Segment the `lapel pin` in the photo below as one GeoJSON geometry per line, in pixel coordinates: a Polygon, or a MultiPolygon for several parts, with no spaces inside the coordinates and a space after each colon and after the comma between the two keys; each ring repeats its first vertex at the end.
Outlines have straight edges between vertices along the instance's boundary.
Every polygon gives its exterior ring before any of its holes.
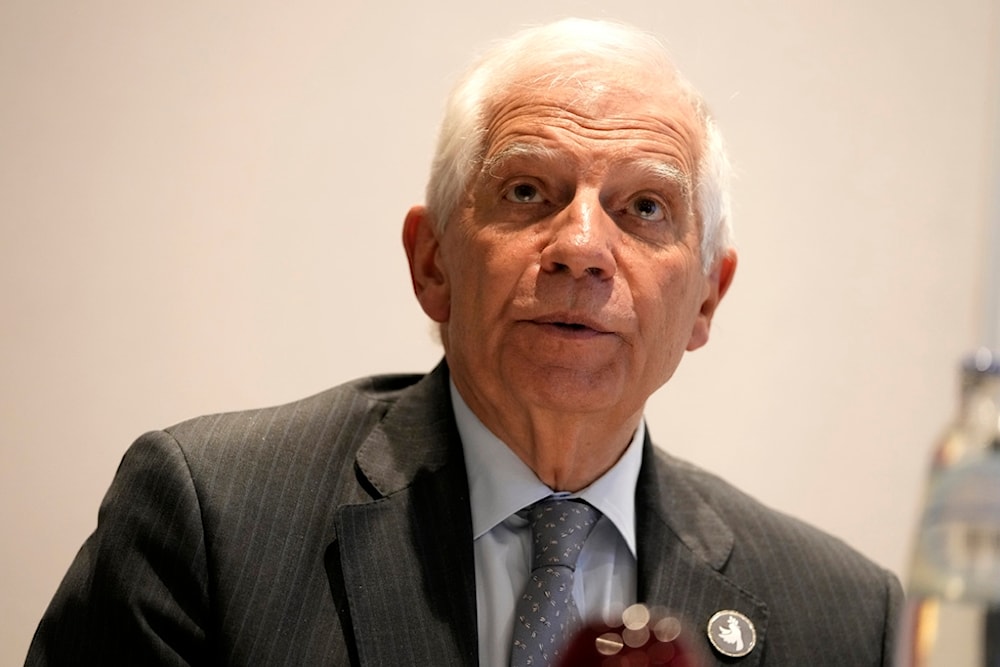
{"type": "Polygon", "coordinates": [[[733,610],[723,610],[714,614],[708,622],[707,631],[708,637],[713,647],[724,656],[737,658],[746,656],[752,651],[756,643],[756,631],[755,627],[748,617],[741,613],[733,610]]]}

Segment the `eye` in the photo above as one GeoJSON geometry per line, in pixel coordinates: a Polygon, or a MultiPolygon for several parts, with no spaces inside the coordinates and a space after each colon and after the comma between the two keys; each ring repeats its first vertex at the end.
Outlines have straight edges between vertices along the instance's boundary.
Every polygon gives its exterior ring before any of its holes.
{"type": "Polygon", "coordinates": [[[649,197],[637,197],[630,202],[626,209],[627,213],[634,215],[644,220],[653,222],[665,220],[667,216],[667,209],[658,201],[649,197]]]}
{"type": "Polygon", "coordinates": [[[510,188],[503,197],[509,201],[519,203],[538,203],[542,201],[542,198],[537,187],[527,183],[519,183],[510,188]]]}

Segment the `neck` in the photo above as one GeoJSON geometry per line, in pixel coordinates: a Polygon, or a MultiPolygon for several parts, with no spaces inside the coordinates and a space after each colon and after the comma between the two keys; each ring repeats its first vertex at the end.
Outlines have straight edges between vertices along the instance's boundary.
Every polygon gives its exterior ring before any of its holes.
{"type": "Polygon", "coordinates": [[[630,443],[638,423],[612,431],[600,429],[604,420],[584,420],[576,419],[562,425],[547,422],[541,429],[537,423],[530,424],[531,430],[526,435],[501,437],[504,441],[532,470],[540,480],[555,491],[576,492],[588,486],[605,473],[618,462],[630,443]]]}
{"type": "Polygon", "coordinates": [[[641,418],[642,409],[627,415],[617,414],[612,410],[593,412],[570,413],[511,402],[501,406],[484,401],[475,392],[456,383],[464,401],[485,426],[511,449],[535,474],[541,481],[555,491],[576,492],[591,484],[616,464],[630,444],[641,418]]]}

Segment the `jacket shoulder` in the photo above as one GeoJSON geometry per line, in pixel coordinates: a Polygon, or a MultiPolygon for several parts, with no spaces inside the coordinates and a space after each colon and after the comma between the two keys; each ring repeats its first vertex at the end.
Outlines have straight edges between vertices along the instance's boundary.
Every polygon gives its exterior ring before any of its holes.
{"type": "Polygon", "coordinates": [[[844,541],[800,519],[770,507],[716,475],[695,465],[661,452],[657,454],[665,464],[673,468],[684,480],[723,520],[734,533],[736,555],[767,561],[777,558],[781,560],[798,556],[811,563],[827,565],[833,570],[850,569],[855,575],[869,572],[882,580],[887,573],[844,541]]]}
{"type": "Polygon", "coordinates": [[[274,406],[204,415],[184,421],[164,429],[189,456],[211,455],[210,449],[219,454],[230,448],[238,448],[245,455],[259,449],[300,448],[321,441],[327,444],[347,436],[360,436],[365,429],[380,420],[404,392],[419,382],[424,376],[416,374],[374,375],[356,379],[305,398],[274,406]]]}

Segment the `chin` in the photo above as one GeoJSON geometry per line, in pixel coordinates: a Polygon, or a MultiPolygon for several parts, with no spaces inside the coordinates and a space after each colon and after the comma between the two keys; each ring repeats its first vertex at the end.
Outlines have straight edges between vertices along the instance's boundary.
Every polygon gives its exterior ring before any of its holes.
{"type": "Polygon", "coordinates": [[[625,394],[627,383],[621,375],[615,373],[583,371],[572,369],[549,368],[539,372],[534,373],[519,384],[523,389],[522,394],[531,402],[540,407],[560,412],[573,413],[597,412],[620,407],[625,394]]]}

